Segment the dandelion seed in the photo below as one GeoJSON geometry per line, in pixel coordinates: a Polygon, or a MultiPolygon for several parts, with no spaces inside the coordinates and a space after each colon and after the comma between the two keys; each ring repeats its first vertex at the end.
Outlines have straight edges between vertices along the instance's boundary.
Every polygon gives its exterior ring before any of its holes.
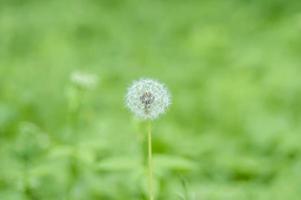
{"type": "Polygon", "coordinates": [[[74,71],[71,75],[70,79],[72,83],[81,88],[86,89],[92,89],[96,86],[98,82],[98,78],[97,75],[88,73],[86,73],[79,71],[74,71]]]}
{"type": "Polygon", "coordinates": [[[162,84],[154,80],[148,79],[141,79],[134,82],[129,88],[126,97],[126,104],[129,109],[139,118],[146,120],[151,120],[155,119],[160,115],[164,113],[170,104],[170,94],[166,87],[162,84]]]}

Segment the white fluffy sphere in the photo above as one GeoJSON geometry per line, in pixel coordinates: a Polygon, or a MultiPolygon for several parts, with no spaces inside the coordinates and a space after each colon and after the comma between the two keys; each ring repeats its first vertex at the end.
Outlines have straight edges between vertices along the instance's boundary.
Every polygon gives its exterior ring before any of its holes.
{"type": "Polygon", "coordinates": [[[139,118],[146,120],[151,120],[155,119],[160,115],[165,112],[170,104],[170,94],[167,88],[162,84],[154,80],[150,79],[141,79],[134,82],[128,89],[126,97],[126,104],[129,109],[139,118]]]}

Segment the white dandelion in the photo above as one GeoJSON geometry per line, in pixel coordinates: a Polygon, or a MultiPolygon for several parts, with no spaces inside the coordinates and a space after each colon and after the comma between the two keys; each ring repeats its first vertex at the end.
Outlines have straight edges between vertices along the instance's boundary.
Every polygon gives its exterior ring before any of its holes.
{"type": "Polygon", "coordinates": [[[82,72],[80,71],[75,71],[73,72],[72,73],[70,79],[73,84],[81,88],[86,89],[92,89],[97,85],[98,81],[98,76],[94,74],[82,72]]]}
{"type": "Polygon", "coordinates": [[[150,79],[141,79],[134,82],[129,88],[127,92],[126,99],[126,104],[129,109],[138,117],[145,120],[148,120],[147,132],[148,148],[148,180],[149,200],[155,200],[155,195],[153,187],[153,173],[152,150],[152,131],[151,120],[156,119],[160,115],[164,113],[169,106],[171,101],[170,98],[170,94],[167,88],[162,84],[154,80],[150,79]]]}
{"type": "Polygon", "coordinates": [[[164,113],[170,104],[171,100],[170,99],[170,94],[167,88],[162,84],[154,80],[150,79],[141,79],[135,82],[130,86],[127,92],[126,99],[126,104],[129,109],[139,118],[146,120],[151,120],[156,119],[160,115],[164,113]]]}

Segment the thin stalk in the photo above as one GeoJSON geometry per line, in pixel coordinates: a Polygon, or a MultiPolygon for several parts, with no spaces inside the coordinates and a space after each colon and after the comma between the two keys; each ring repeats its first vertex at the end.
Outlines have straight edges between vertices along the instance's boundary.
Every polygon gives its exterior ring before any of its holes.
{"type": "Polygon", "coordinates": [[[24,185],[24,193],[27,200],[33,200],[35,199],[34,196],[33,192],[31,188],[29,178],[30,178],[29,175],[29,169],[28,164],[29,166],[29,161],[27,157],[24,164],[24,175],[23,179],[24,185]]]}
{"type": "Polygon", "coordinates": [[[84,91],[80,88],[76,88],[77,90],[77,94],[74,99],[70,100],[76,105],[70,109],[69,116],[69,125],[72,132],[72,139],[70,144],[72,149],[72,154],[71,154],[69,159],[70,163],[69,167],[70,173],[70,182],[67,189],[67,199],[72,199],[72,191],[79,176],[79,164],[77,154],[78,156],[79,148],[79,143],[80,137],[79,139],[80,120],[80,116],[82,104],[82,100],[84,91]]]}
{"type": "Polygon", "coordinates": [[[148,126],[147,130],[148,134],[148,181],[149,197],[150,200],[154,200],[153,183],[153,168],[152,151],[152,127],[151,122],[148,122],[148,126]]]}

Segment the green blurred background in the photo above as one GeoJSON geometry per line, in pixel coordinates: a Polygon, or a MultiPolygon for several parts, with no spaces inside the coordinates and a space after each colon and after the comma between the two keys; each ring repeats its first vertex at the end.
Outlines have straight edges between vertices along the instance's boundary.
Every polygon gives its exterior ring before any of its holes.
{"type": "Polygon", "coordinates": [[[170,88],[173,98],[173,103],[169,111],[154,123],[154,144],[157,200],[299,200],[301,195],[301,123],[301,54],[301,0],[267,0],[125,0],[0,0],[0,200],[34,199],[41,200],[77,199],[82,200],[147,200],[144,165],[145,137],[144,125],[135,120],[124,106],[124,96],[127,88],[132,81],[141,77],[150,77],[162,81],[170,88]],[[90,90],[78,89],[70,80],[70,76],[76,69],[99,76],[97,87],[90,90]]]}

